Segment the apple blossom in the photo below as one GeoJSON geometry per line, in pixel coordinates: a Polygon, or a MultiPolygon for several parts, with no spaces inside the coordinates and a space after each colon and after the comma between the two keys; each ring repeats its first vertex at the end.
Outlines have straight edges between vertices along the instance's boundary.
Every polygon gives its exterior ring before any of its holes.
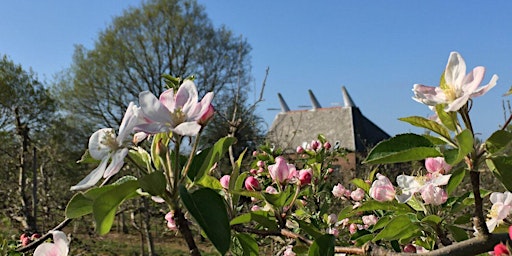
{"type": "Polygon", "coordinates": [[[69,252],[69,241],[66,235],[66,234],[61,231],[51,231],[51,232],[53,236],[53,243],[43,243],[38,246],[35,250],[33,255],[36,256],[67,256],[69,252]]]}
{"type": "Polygon", "coordinates": [[[392,184],[388,178],[383,175],[377,172],[376,176],[377,178],[372,184],[369,191],[370,196],[374,199],[381,202],[394,200],[395,194],[395,190],[392,184]]]}
{"type": "MultiPolygon", "coordinates": [[[[397,185],[401,188],[402,194],[397,196],[397,200],[402,203],[407,202],[412,196],[414,194],[418,192],[422,193],[422,197],[427,198],[427,200],[431,201],[430,196],[423,193],[435,193],[441,193],[440,191],[432,189],[431,185],[434,187],[438,187],[447,184],[452,174],[447,175],[443,175],[439,173],[432,173],[431,175],[425,176],[417,176],[399,175],[397,178],[397,185]],[[425,192],[424,191],[425,189],[429,189],[425,192]]],[[[442,195],[436,195],[441,197],[436,202],[442,201],[442,195]]]]}
{"type": "Polygon", "coordinates": [[[177,134],[185,136],[193,136],[197,135],[201,128],[201,120],[212,111],[211,107],[211,103],[213,96],[212,92],[207,93],[199,103],[198,100],[198,93],[195,84],[190,80],[185,80],[175,94],[174,89],[169,89],[162,93],[158,99],[150,91],[144,91],[139,94],[139,103],[143,112],[147,122],[136,127],[147,133],[152,134],[171,131],[177,134]]]}
{"type": "Polygon", "coordinates": [[[230,175],[225,175],[221,177],[219,181],[220,181],[221,186],[225,189],[229,189],[230,175]]]}
{"type": "Polygon", "coordinates": [[[283,256],[296,256],[296,254],[297,253],[293,252],[292,248],[293,250],[293,246],[287,246],[285,251],[283,252],[283,256]]]}
{"type": "Polygon", "coordinates": [[[425,204],[440,205],[446,202],[447,198],[447,194],[445,190],[439,187],[432,184],[428,184],[423,188],[421,192],[421,196],[425,203],[425,204]]]}
{"type": "Polygon", "coordinates": [[[295,176],[297,171],[296,170],[295,166],[292,164],[288,164],[284,158],[280,156],[275,158],[275,164],[271,165],[268,166],[269,173],[271,177],[275,182],[280,183],[280,184],[285,182],[289,179],[295,176]]]}
{"type": "Polygon", "coordinates": [[[351,199],[355,201],[359,201],[363,200],[365,195],[365,191],[363,189],[359,188],[355,189],[357,190],[352,191],[350,195],[351,199]]]}
{"type": "Polygon", "coordinates": [[[377,223],[378,219],[375,215],[371,214],[373,215],[368,215],[362,216],[362,220],[364,224],[369,226],[374,225],[377,223]]]}
{"type": "Polygon", "coordinates": [[[300,154],[304,153],[305,150],[304,149],[302,146],[298,146],[296,149],[296,151],[299,155],[300,154]]]}
{"type": "Polygon", "coordinates": [[[501,242],[500,243],[494,246],[493,255],[496,256],[506,256],[510,255],[508,249],[506,245],[501,242]]]}
{"type": "Polygon", "coordinates": [[[329,224],[335,224],[338,220],[338,215],[333,213],[333,214],[328,215],[327,220],[329,224]]]}
{"type": "Polygon", "coordinates": [[[258,190],[260,189],[260,185],[258,181],[255,177],[251,176],[248,176],[250,177],[247,177],[244,184],[246,189],[252,191],[258,190]]]}
{"type": "Polygon", "coordinates": [[[271,194],[278,194],[279,192],[272,186],[268,186],[265,190],[266,193],[271,194]]]}
{"type": "Polygon", "coordinates": [[[338,198],[344,198],[346,189],[345,188],[342,184],[339,183],[333,187],[332,192],[333,195],[338,198]]]}
{"type": "Polygon", "coordinates": [[[174,219],[174,213],[171,211],[165,215],[165,220],[167,220],[167,227],[171,230],[176,230],[178,229],[174,219]]]}
{"type": "Polygon", "coordinates": [[[425,161],[425,166],[428,172],[433,173],[439,173],[444,174],[449,171],[451,170],[452,166],[446,163],[444,157],[436,157],[434,158],[426,158],[425,161]]]}
{"type": "Polygon", "coordinates": [[[300,170],[298,175],[299,177],[299,181],[301,185],[306,185],[311,183],[311,180],[313,175],[313,171],[310,169],[303,169],[305,170],[300,170]]]}
{"type": "Polygon", "coordinates": [[[124,164],[124,159],[128,153],[128,148],[124,145],[126,137],[133,131],[134,127],[142,122],[140,114],[140,109],[131,102],[130,102],[127,110],[122,120],[119,130],[118,136],[117,137],[113,128],[104,128],[99,130],[92,134],[89,140],[88,148],[90,156],[97,160],[101,160],[100,165],[76,185],[71,187],[71,190],[78,190],[90,188],[96,184],[102,177],[107,179],[116,174],[121,169],[124,164]]]}
{"type": "Polygon", "coordinates": [[[497,75],[493,75],[490,82],[486,86],[479,87],[484,77],[485,72],[485,68],[481,66],[475,67],[470,73],[466,74],[466,65],[464,60],[460,54],[456,52],[451,52],[444,73],[444,78],[445,84],[441,84],[440,87],[435,87],[416,84],[413,86],[414,95],[413,99],[419,102],[430,106],[434,106],[438,104],[447,104],[444,110],[447,111],[458,111],[471,98],[483,95],[489,90],[496,85],[498,77],[497,75]]]}
{"type": "Polygon", "coordinates": [[[493,192],[490,196],[490,200],[493,204],[488,215],[489,219],[486,222],[489,232],[492,232],[495,228],[498,225],[506,218],[512,209],[512,192],[507,191],[503,193],[497,192],[493,192]]]}

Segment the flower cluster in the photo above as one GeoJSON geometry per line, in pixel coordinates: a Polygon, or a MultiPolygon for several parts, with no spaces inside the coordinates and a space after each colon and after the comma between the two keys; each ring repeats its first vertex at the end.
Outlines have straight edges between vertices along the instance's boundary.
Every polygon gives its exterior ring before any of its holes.
{"type": "Polygon", "coordinates": [[[117,136],[113,128],[104,128],[97,131],[89,138],[88,152],[92,158],[100,161],[99,166],[76,185],[71,187],[71,190],[80,190],[89,188],[95,185],[102,177],[107,180],[118,172],[123,167],[125,158],[128,153],[130,143],[134,140],[137,142],[151,134],[171,132],[180,136],[196,136],[201,128],[213,115],[213,107],[211,103],[213,97],[213,93],[207,93],[199,103],[196,85],[190,80],[185,80],[176,93],[173,89],[169,89],[163,92],[158,99],[151,92],[147,91],[141,92],[139,96],[139,101],[140,107],[136,106],[133,102],[130,102],[120,125],[117,136]],[[128,138],[132,133],[137,133],[134,139],[128,138]]]}

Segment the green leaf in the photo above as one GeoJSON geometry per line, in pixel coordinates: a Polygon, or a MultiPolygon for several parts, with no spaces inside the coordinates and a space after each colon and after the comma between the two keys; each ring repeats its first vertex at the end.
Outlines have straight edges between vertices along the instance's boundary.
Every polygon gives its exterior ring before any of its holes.
{"type": "Polygon", "coordinates": [[[191,180],[200,180],[208,170],[210,170],[214,164],[220,160],[225,154],[230,146],[236,142],[236,138],[227,136],[218,140],[212,148],[208,152],[207,158],[201,158],[197,159],[194,157],[191,167],[187,174],[191,180]]]}
{"type": "Polygon", "coordinates": [[[369,193],[370,185],[364,181],[365,180],[358,178],[354,178],[356,179],[351,180],[351,184],[352,183],[357,187],[361,188],[362,189],[367,193],[369,193]]]}
{"type": "Polygon", "coordinates": [[[333,235],[329,234],[325,234],[315,239],[309,250],[308,255],[309,256],[333,256],[334,254],[335,238],[333,235]]]}
{"type": "Polygon", "coordinates": [[[94,200],[93,207],[93,213],[96,225],[97,232],[101,235],[105,234],[109,232],[111,227],[114,220],[115,214],[118,207],[123,201],[129,198],[133,197],[137,195],[136,191],[139,187],[138,181],[134,180],[130,180],[114,186],[107,192],[103,193],[94,200]]]}
{"type": "Polygon", "coordinates": [[[466,129],[461,132],[461,133],[457,134],[455,138],[457,143],[458,149],[455,151],[448,151],[445,155],[445,159],[448,164],[453,165],[451,166],[458,164],[462,159],[463,161],[464,157],[473,151],[473,146],[474,141],[473,140],[473,136],[470,130],[466,129]]]}
{"type": "Polygon", "coordinates": [[[167,153],[168,147],[170,141],[170,137],[168,133],[159,133],[154,135],[152,142],[151,149],[151,155],[153,163],[157,171],[158,170],[162,170],[165,163],[165,154],[167,153]]]}
{"type": "Polygon", "coordinates": [[[93,200],[89,199],[90,198],[85,197],[83,192],[78,192],[78,193],[74,195],[68,203],[66,208],[65,210],[65,214],[66,218],[70,218],[71,219],[76,218],[92,213],[92,208],[93,200]]]}
{"type": "Polygon", "coordinates": [[[466,169],[462,166],[452,172],[451,176],[448,183],[446,187],[446,191],[448,195],[452,194],[459,185],[463,180],[466,174],[466,169]]]}
{"type": "Polygon", "coordinates": [[[466,231],[463,229],[459,227],[451,225],[448,225],[446,226],[451,233],[454,239],[458,242],[463,241],[468,239],[469,237],[466,231]]]}
{"type": "Polygon", "coordinates": [[[236,238],[239,242],[242,248],[243,254],[243,256],[258,256],[259,254],[259,250],[257,242],[255,238],[247,234],[241,233],[237,233],[235,236],[236,238]]]}
{"type": "Polygon", "coordinates": [[[463,214],[465,215],[462,215],[458,217],[454,220],[453,224],[460,225],[466,224],[470,222],[471,220],[472,215],[468,214],[463,214]]]}
{"type": "Polygon", "coordinates": [[[155,171],[151,173],[143,176],[143,177],[138,180],[141,188],[146,192],[154,196],[158,196],[163,194],[166,188],[167,182],[166,183],[166,178],[163,172],[161,171],[155,171]]]}
{"type": "Polygon", "coordinates": [[[302,220],[297,220],[297,222],[302,230],[315,239],[321,236],[322,236],[322,232],[319,231],[315,226],[310,223],[306,222],[302,220]]]}
{"type": "Polygon", "coordinates": [[[261,211],[255,211],[251,212],[251,219],[253,220],[264,227],[270,230],[277,230],[278,226],[275,217],[270,214],[268,213],[270,212],[259,210],[261,211]]]}
{"type": "Polygon", "coordinates": [[[443,125],[447,128],[452,131],[456,131],[457,129],[457,123],[456,112],[445,112],[444,109],[446,105],[447,104],[439,104],[435,106],[435,110],[438,117],[443,125]]]}
{"type": "Polygon", "coordinates": [[[394,216],[389,215],[388,215],[381,217],[377,222],[372,228],[372,232],[374,232],[385,227],[393,217],[394,216]]]}
{"type": "Polygon", "coordinates": [[[445,138],[449,139],[450,137],[449,131],[444,126],[433,120],[418,116],[410,116],[412,117],[399,118],[399,120],[406,122],[412,125],[417,127],[424,128],[440,135],[445,138]]]}
{"type": "Polygon", "coordinates": [[[512,191],[512,156],[498,156],[486,160],[486,162],[489,168],[493,173],[501,182],[505,187],[507,190],[512,191]]]}
{"type": "Polygon", "coordinates": [[[221,196],[213,190],[208,188],[201,188],[191,193],[190,194],[182,184],[179,188],[180,195],[183,203],[187,209],[199,225],[204,231],[206,235],[219,252],[223,255],[229,250],[231,238],[231,233],[228,216],[224,202],[221,196]]]}
{"type": "MultiPolygon", "coordinates": [[[[239,156],[238,161],[237,159],[235,167],[230,175],[229,190],[235,190],[240,189],[243,185],[243,183],[248,173],[244,174],[246,175],[240,174],[240,169],[242,164],[243,158],[247,150],[247,147],[239,156]],[[243,179],[239,180],[239,176],[243,176],[243,179]]],[[[238,205],[239,200],[240,196],[237,194],[232,194],[231,201],[232,199],[232,205],[234,206],[238,205]]]]}
{"type": "Polygon", "coordinates": [[[89,151],[87,148],[86,150],[82,156],[80,160],[77,161],[77,163],[85,164],[92,163],[98,163],[101,161],[96,159],[91,156],[89,151]]]}
{"type": "Polygon", "coordinates": [[[276,207],[282,207],[288,204],[292,199],[294,194],[292,191],[292,186],[287,186],[286,189],[276,194],[262,193],[261,193],[265,200],[270,204],[276,207]]]}
{"type": "Polygon", "coordinates": [[[487,140],[485,143],[488,152],[492,154],[502,153],[507,154],[512,148],[511,144],[512,140],[512,133],[507,131],[501,130],[494,132],[487,140]],[[499,152],[501,151],[506,151],[504,152],[499,152]]]}
{"type": "Polygon", "coordinates": [[[405,204],[401,204],[394,200],[393,201],[385,202],[381,202],[373,200],[368,200],[370,201],[363,202],[361,206],[353,210],[353,212],[373,211],[377,210],[392,211],[399,213],[412,212],[412,210],[405,204]]]}
{"type": "Polygon", "coordinates": [[[376,145],[371,151],[363,163],[370,164],[382,164],[404,162],[418,160],[422,160],[429,157],[434,157],[441,156],[441,154],[437,148],[426,138],[420,135],[408,133],[410,134],[402,134],[381,142],[376,145]]]}
{"type": "Polygon", "coordinates": [[[421,222],[430,223],[434,225],[438,225],[440,222],[441,224],[442,218],[436,215],[429,215],[425,217],[421,220],[421,222]]]}
{"type": "Polygon", "coordinates": [[[197,182],[198,185],[216,190],[222,190],[223,188],[218,179],[210,175],[204,175],[202,179],[197,182]]]}
{"type": "Polygon", "coordinates": [[[406,232],[407,231],[415,226],[407,215],[398,215],[390,221],[388,223],[381,232],[380,232],[374,237],[373,241],[384,240],[390,241],[399,239],[403,236],[402,232],[406,232]]]}

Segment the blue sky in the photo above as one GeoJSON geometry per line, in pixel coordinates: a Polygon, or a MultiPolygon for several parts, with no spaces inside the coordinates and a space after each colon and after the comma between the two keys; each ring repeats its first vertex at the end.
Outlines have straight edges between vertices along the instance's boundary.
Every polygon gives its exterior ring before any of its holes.
{"type": "MultiPolygon", "coordinates": [[[[342,104],[341,86],[344,85],[363,114],[390,134],[422,131],[396,120],[400,117],[417,115],[426,117],[431,114],[428,108],[412,100],[412,87],[416,82],[436,86],[451,51],[459,51],[465,59],[468,69],[481,65],[487,68],[485,84],[494,73],[499,75],[498,85],[486,95],[475,99],[472,113],[475,130],[485,139],[504,122],[502,95],[512,84],[512,2],[503,0],[495,1],[347,1],[341,0],[307,1],[303,0],[285,1],[262,0],[256,1],[212,0],[200,0],[212,22],[217,26],[224,25],[248,40],[252,47],[252,68],[254,93],[258,92],[268,66],[270,71],[264,96],[265,101],[259,105],[258,112],[269,125],[278,111],[266,110],[279,107],[277,92],[281,93],[292,110],[299,109],[299,105],[310,105],[307,89],[312,89],[323,108],[342,104]]],[[[113,17],[120,15],[126,7],[140,5],[140,0],[81,0],[75,1],[59,0],[35,1],[6,1],[0,9],[0,54],[7,54],[13,61],[33,70],[42,79],[50,82],[54,74],[70,65],[75,43],[92,48],[99,32],[108,26],[113,17]]]]}

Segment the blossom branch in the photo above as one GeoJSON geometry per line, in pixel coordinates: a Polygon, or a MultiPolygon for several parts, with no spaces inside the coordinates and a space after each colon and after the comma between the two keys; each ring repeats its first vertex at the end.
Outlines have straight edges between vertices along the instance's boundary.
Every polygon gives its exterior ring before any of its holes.
{"type": "Polygon", "coordinates": [[[23,247],[17,248],[16,251],[19,252],[26,252],[30,250],[34,249],[39,245],[46,241],[48,238],[52,237],[52,231],[62,230],[65,227],[70,223],[71,223],[72,219],[68,218],[64,220],[52,229],[48,231],[45,235],[42,236],[38,239],[23,247]]]}

